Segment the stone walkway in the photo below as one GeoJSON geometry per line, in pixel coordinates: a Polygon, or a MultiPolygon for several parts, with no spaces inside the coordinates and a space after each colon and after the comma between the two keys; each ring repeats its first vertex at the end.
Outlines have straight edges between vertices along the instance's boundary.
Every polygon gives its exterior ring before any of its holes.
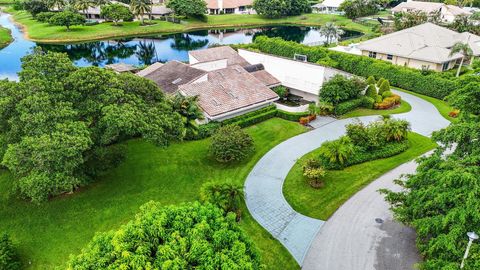
{"type": "MultiPolygon", "coordinates": [[[[321,117],[312,123],[314,130],[289,139],[276,146],[260,159],[248,176],[245,183],[245,194],[247,207],[256,221],[267,230],[286,247],[300,265],[302,266],[307,252],[312,242],[320,229],[325,222],[305,216],[295,211],[284,198],[282,190],[283,183],[288,173],[299,158],[319,147],[323,142],[336,139],[345,134],[345,125],[357,120],[351,119],[336,120],[332,118],[321,117]]],[[[412,131],[428,136],[434,131],[447,126],[449,122],[441,116],[433,105],[422,99],[403,92],[398,94],[412,106],[411,112],[392,116],[399,119],[406,119],[411,123],[412,131]]],[[[358,118],[365,123],[376,120],[379,116],[367,116],[358,118]]]]}

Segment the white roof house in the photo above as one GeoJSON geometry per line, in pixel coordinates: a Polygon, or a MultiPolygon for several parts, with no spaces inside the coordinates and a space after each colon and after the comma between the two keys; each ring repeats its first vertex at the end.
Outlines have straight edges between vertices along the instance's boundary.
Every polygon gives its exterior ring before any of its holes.
{"type": "Polygon", "coordinates": [[[312,6],[313,11],[317,13],[333,13],[337,12],[340,6],[345,0],[324,0],[323,2],[316,4],[312,6]]]}
{"type": "Polygon", "coordinates": [[[428,67],[434,70],[441,71],[453,68],[457,59],[462,58],[462,54],[458,53],[450,55],[451,47],[457,42],[468,42],[475,56],[480,54],[480,37],[467,32],[459,33],[443,27],[430,23],[426,23],[421,25],[416,26],[366,41],[358,45],[358,49],[362,50],[362,55],[392,62],[394,64],[407,66],[418,69],[428,67]]]}
{"type": "Polygon", "coordinates": [[[403,12],[421,11],[427,14],[431,14],[435,12],[440,12],[440,16],[442,21],[449,22],[453,22],[457,16],[464,15],[468,16],[472,14],[472,13],[457,6],[453,5],[449,5],[442,3],[433,2],[411,1],[406,1],[408,2],[403,2],[391,9],[392,14],[403,12]]]}

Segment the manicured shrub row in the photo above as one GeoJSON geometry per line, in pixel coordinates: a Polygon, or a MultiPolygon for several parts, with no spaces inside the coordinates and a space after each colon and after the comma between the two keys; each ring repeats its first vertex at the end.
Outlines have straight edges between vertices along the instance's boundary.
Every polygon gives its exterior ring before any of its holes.
{"type": "Polygon", "coordinates": [[[298,112],[296,113],[288,112],[281,110],[277,110],[277,112],[276,116],[283,119],[290,121],[294,121],[297,122],[301,119],[299,118],[305,117],[309,115],[309,112],[298,112]]]}
{"type": "Polygon", "coordinates": [[[250,126],[274,117],[276,116],[277,112],[275,105],[271,105],[264,108],[239,116],[229,119],[226,120],[222,122],[222,125],[226,125],[233,124],[237,125],[243,128],[246,127],[250,126]]]}
{"type": "Polygon", "coordinates": [[[409,144],[407,140],[399,142],[390,142],[383,146],[372,151],[362,148],[357,148],[349,158],[342,164],[329,162],[329,161],[321,157],[320,156],[320,161],[322,165],[325,169],[329,169],[338,170],[350,166],[357,164],[363,163],[369,161],[383,158],[387,158],[401,153],[407,150],[409,146],[409,144]]]}
{"type": "Polygon", "coordinates": [[[437,73],[423,75],[421,71],[391,64],[384,61],[340,52],[332,51],[322,47],[312,47],[289,41],[285,41],[279,38],[269,38],[261,36],[255,39],[255,43],[251,44],[250,47],[266,53],[292,58],[296,54],[301,54],[306,55],[309,62],[319,63],[343,70],[359,76],[365,77],[372,76],[378,78],[382,77],[388,80],[392,85],[415,92],[429,96],[442,99],[455,89],[455,79],[448,79],[437,73]]]}
{"type": "Polygon", "coordinates": [[[335,115],[342,115],[360,107],[367,108],[372,108],[373,106],[374,101],[371,97],[362,96],[362,97],[354,99],[339,103],[335,108],[334,111],[335,115]]]}

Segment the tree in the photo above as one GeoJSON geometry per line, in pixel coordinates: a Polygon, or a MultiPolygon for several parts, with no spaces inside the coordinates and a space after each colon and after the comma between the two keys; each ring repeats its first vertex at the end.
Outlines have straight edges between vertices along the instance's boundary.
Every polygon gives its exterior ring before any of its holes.
{"type": "Polygon", "coordinates": [[[4,234],[0,236],[0,269],[11,270],[17,270],[21,269],[21,264],[17,252],[10,239],[8,235],[4,233],[4,234]]]}
{"type": "Polygon", "coordinates": [[[337,74],[324,84],[320,90],[319,97],[321,102],[327,102],[336,105],[341,102],[358,97],[365,88],[366,86],[365,82],[354,77],[354,78],[349,79],[342,75],[337,74]]]}
{"type": "Polygon", "coordinates": [[[85,13],[83,14],[87,14],[87,13],[89,7],[93,7],[96,3],[92,0],[75,0],[73,6],[74,8],[78,10],[81,10],[85,13]]]}
{"type": "Polygon", "coordinates": [[[185,128],[185,137],[190,138],[196,137],[198,134],[198,125],[196,120],[203,120],[204,118],[203,112],[198,105],[198,96],[193,96],[187,97],[178,93],[171,98],[173,106],[174,111],[178,112],[182,117],[185,128]]]}
{"type": "Polygon", "coordinates": [[[84,16],[78,13],[66,10],[56,14],[50,18],[49,23],[53,25],[64,26],[66,27],[67,31],[70,31],[70,27],[76,25],[80,25],[86,22],[84,16]]]}
{"type": "Polygon", "coordinates": [[[52,196],[72,191],[92,181],[98,171],[98,164],[118,164],[103,158],[108,157],[115,159],[114,155],[99,154],[102,150],[115,143],[134,137],[143,137],[161,146],[166,145],[171,141],[181,139],[184,132],[181,116],[175,112],[163,93],[153,82],[131,74],[117,74],[109,70],[94,67],[76,68],[65,54],[49,52],[45,53],[36,49],[34,54],[22,58],[22,70],[19,74],[19,82],[1,82],[0,101],[0,141],[3,142],[0,148],[0,161],[13,174],[14,186],[20,195],[35,202],[41,202],[52,196]]]}
{"type": "Polygon", "coordinates": [[[323,178],[324,178],[326,174],[326,170],[322,167],[320,161],[316,159],[310,159],[306,160],[302,167],[303,171],[303,175],[309,179],[309,183],[312,187],[317,188],[324,186],[323,185],[323,178]]]}
{"type": "Polygon", "coordinates": [[[422,24],[428,21],[428,14],[422,11],[412,11],[410,12],[403,12],[395,13],[394,16],[394,27],[396,31],[402,30],[408,28],[422,24]]]}
{"type": "Polygon", "coordinates": [[[100,15],[114,22],[114,25],[118,25],[118,22],[121,20],[125,21],[129,20],[133,18],[133,15],[128,8],[123,5],[119,4],[107,4],[109,5],[102,6],[100,15]]]}
{"type": "Polygon", "coordinates": [[[308,0],[254,0],[253,7],[257,13],[263,16],[270,18],[276,18],[280,17],[285,16],[299,15],[303,13],[311,13],[311,7],[308,0]]]}
{"type": "Polygon", "coordinates": [[[368,85],[373,85],[371,84],[375,85],[376,83],[376,81],[374,77],[373,76],[369,76],[366,81],[367,86],[368,85]]]}
{"type": "Polygon", "coordinates": [[[377,96],[377,89],[375,85],[374,84],[370,84],[370,86],[369,84],[366,90],[365,95],[365,96],[375,99],[377,96]]]}
{"type": "Polygon", "coordinates": [[[176,13],[174,14],[186,16],[195,17],[203,16],[206,12],[207,7],[206,6],[206,2],[203,0],[169,0],[167,3],[167,7],[171,9],[176,13]]]}
{"type": "Polygon", "coordinates": [[[225,214],[222,210],[210,204],[202,205],[198,202],[174,206],[163,206],[159,203],[150,202],[142,206],[136,217],[118,230],[105,233],[97,234],[81,253],[69,261],[68,269],[121,269],[125,268],[144,269],[261,269],[260,257],[253,243],[241,229],[235,221],[235,214],[225,214]]]}
{"type": "Polygon", "coordinates": [[[254,151],[254,144],[252,139],[250,135],[243,131],[239,126],[233,125],[229,125],[218,128],[212,137],[212,142],[210,148],[210,152],[215,159],[220,162],[225,163],[231,162],[240,161],[244,159],[254,151]]]}
{"type": "Polygon", "coordinates": [[[329,161],[329,163],[343,165],[354,152],[355,148],[350,138],[346,136],[342,136],[341,138],[333,141],[328,141],[322,144],[319,150],[319,155],[329,161]]]}
{"type": "Polygon", "coordinates": [[[461,69],[463,65],[465,59],[469,59],[473,56],[473,52],[468,43],[456,42],[451,48],[449,56],[452,56],[457,53],[461,53],[462,55],[462,57],[459,66],[457,70],[456,76],[457,78],[460,74],[461,69]]]}
{"type": "Polygon", "coordinates": [[[23,2],[23,8],[27,11],[35,18],[37,14],[42,12],[46,12],[48,11],[48,7],[46,3],[44,1],[40,0],[28,0],[23,2]]]}
{"type": "Polygon", "coordinates": [[[346,0],[340,5],[339,10],[343,11],[345,12],[345,16],[351,19],[355,19],[356,18],[375,14],[378,10],[378,9],[375,2],[370,0],[346,0]]]}
{"type": "Polygon", "coordinates": [[[344,31],[339,27],[333,23],[331,22],[327,22],[326,24],[320,27],[320,33],[322,33],[326,38],[326,44],[330,44],[333,40],[339,40],[342,34],[344,34],[344,31]]]}
{"type": "Polygon", "coordinates": [[[144,23],[144,15],[150,12],[151,12],[151,4],[152,4],[150,0],[131,0],[130,7],[131,10],[134,15],[138,17],[141,21],[141,25],[145,24],[144,23]]]}
{"type": "Polygon", "coordinates": [[[203,203],[210,203],[222,209],[227,213],[231,212],[236,214],[236,220],[239,221],[241,217],[241,206],[243,195],[243,187],[229,183],[221,183],[209,182],[202,185],[200,192],[200,198],[203,203]]]}

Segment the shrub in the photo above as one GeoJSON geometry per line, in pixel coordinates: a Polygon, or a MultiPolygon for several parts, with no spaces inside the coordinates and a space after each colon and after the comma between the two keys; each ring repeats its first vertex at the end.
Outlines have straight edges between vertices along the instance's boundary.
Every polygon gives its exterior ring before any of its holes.
{"type": "Polygon", "coordinates": [[[459,117],[458,116],[460,112],[459,110],[452,110],[454,111],[450,111],[448,115],[453,118],[459,117]]]}
{"type": "Polygon", "coordinates": [[[200,198],[202,202],[206,203],[210,203],[222,209],[227,213],[231,212],[236,214],[237,220],[238,222],[241,218],[241,210],[240,208],[243,196],[243,187],[229,183],[219,183],[210,182],[203,184],[200,190],[200,198]]]}
{"type": "Polygon", "coordinates": [[[387,119],[383,121],[383,129],[385,137],[387,141],[402,141],[406,139],[408,135],[408,131],[410,130],[410,124],[409,122],[405,120],[395,119],[387,119]]]}
{"type": "Polygon", "coordinates": [[[265,107],[258,110],[247,113],[233,118],[228,119],[222,122],[222,125],[227,125],[234,124],[239,126],[243,128],[259,123],[276,116],[277,112],[275,105],[272,105],[265,107]]]}
{"type": "Polygon", "coordinates": [[[334,110],[334,106],[332,104],[325,102],[319,102],[318,107],[318,113],[321,115],[331,115],[334,110]]]}
{"type": "Polygon", "coordinates": [[[48,22],[52,16],[53,17],[55,14],[55,12],[41,12],[36,15],[36,20],[40,22],[48,23],[48,22]]]}
{"type": "Polygon", "coordinates": [[[48,12],[48,8],[46,3],[45,1],[37,0],[27,0],[23,2],[23,9],[27,11],[35,18],[37,14],[44,12],[48,12]]]}
{"type": "Polygon", "coordinates": [[[12,243],[7,234],[4,234],[0,236],[0,269],[11,270],[16,270],[21,268],[21,266],[19,258],[16,250],[12,243]]]}
{"type": "Polygon", "coordinates": [[[278,117],[286,120],[298,122],[300,119],[301,118],[309,115],[309,113],[307,112],[295,112],[297,113],[288,112],[281,110],[277,110],[277,114],[276,116],[278,117]]]}
{"type": "Polygon", "coordinates": [[[383,77],[379,79],[376,84],[379,88],[381,85],[385,80],[383,77]]]}
{"type": "Polygon", "coordinates": [[[254,144],[251,136],[244,131],[237,125],[229,125],[218,128],[212,137],[212,142],[210,148],[210,152],[215,159],[220,162],[225,163],[239,161],[244,159],[250,154],[254,151],[254,144]]]}
{"type": "Polygon", "coordinates": [[[325,177],[326,173],[325,169],[322,168],[320,163],[319,160],[313,159],[310,159],[306,160],[303,166],[303,175],[310,180],[309,181],[310,186],[315,187],[313,188],[318,188],[323,186],[323,178],[325,177]]]}
{"type": "Polygon", "coordinates": [[[342,136],[342,137],[336,140],[332,141],[328,141],[322,144],[319,151],[320,156],[327,160],[330,163],[343,165],[355,151],[355,148],[350,138],[346,136],[342,136]]]}
{"type": "Polygon", "coordinates": [[[401,97],[397,95],[393,94],[393,95],[384,99],[381,102],[377,103],[374,104],[375,109],[389,109],[396,105],[400,104],[401,100],[401,97]]]}
{"type": "Polygon", "coordinates": [[[133,220],[122,226],[118,230],[97,234],[78,256],[71,258],[68,265],[68,269],[123,269],[127,268],[144,269],[215,269],[230,268],[229,266],[240,269],[262,269],[259,254],[253,243],[236,222],[234,213],[225,215],[223,211],[211,204],[203,205],[197,202],[185,204],[178,206],[166,206],[152,201],[142,206],[133,220]]]}
{"type": "Polygon", "coordinates": [[[362,107],[369,109],[372,109],[374,106],[375,101],[374,99],[370,97],[365,96],[361,98],[362,102],[361,108],[362,107]]]}
{"type": "Polygon", "coordinates": [[[362,98],[356,98],[358,99],[354,99],[350,100],[340,103],[336,106],[335,107],[334,111],[335,115],[341,115],[360,107],[364,104],[364,99],[362,98]]]}
{"type": "Polygon", "coordinates": [[[383,101],[383,97],[380,95],[376,95],[375,99],[375,103],[381,103],[383,101]]]}
{"type": "Polygon", "coordinates": [[[366,96],[372,98],[376,98],[377,94],[377,90],[375,84],[369,84],[366,90],[365,95],[366,96]]]}
{"type": "Polygon", "coordinates": [[[275,86],[272,90],[281,98],[284,98],[288,96],[288,90],[285,86],[281,85],[276,87],[275,86]]]}
{"type": "Polygon", "coordinates": [[[256,49],[262,52],[293,58],[294,54],[305,54],[310,62],[317,62],[328,57],[335,63],[332,67],[363,77],[373,76],[377,78],[383,77],[389,80],[390,84],[401,88],[429,96],[442,99],[451,92],[456,89],[456,78],[443,78],[441,74],[435,73],[424,75],[418,70],[392,64],[381,60],[355,55],[347,54],[340,52],[332,51],[322,47],[312,47],[289,41],[285,41],[280,38],[270,38],[262,36],[255,39],[255,42],[247,47],[256,49]]]}
{"type": "Polygon", "coordinates": [[[320,90],[319,97],[321,102],[326,102],[331,103],[335,105],[341,102],[349,100],[358,97],[365,88],[365,83],[357,78],[353,78],[349,79],[344,76],[337,74],[324,84],[320,90]]]}
{"type": "Polygon", "coordinates": [[[385,98],[393,96],[393,93],[390,91],[385,91],[381,94],[382,98],[385,98]]]}
{"type": "Polygon", "coordinates": [[[366,83],[369,85],[373,85],[371,84],[375,85],[376,83],[376,81],[374,77],[373,76],[369,76],[366,81],[366,83]]]}
{"type": "Polygon", "coordinates": [[[389,80],[384,80],[379,87],[378,94],[381,95],[385,92],[390,91],[390,85],[388,81],[389,80]]]}

